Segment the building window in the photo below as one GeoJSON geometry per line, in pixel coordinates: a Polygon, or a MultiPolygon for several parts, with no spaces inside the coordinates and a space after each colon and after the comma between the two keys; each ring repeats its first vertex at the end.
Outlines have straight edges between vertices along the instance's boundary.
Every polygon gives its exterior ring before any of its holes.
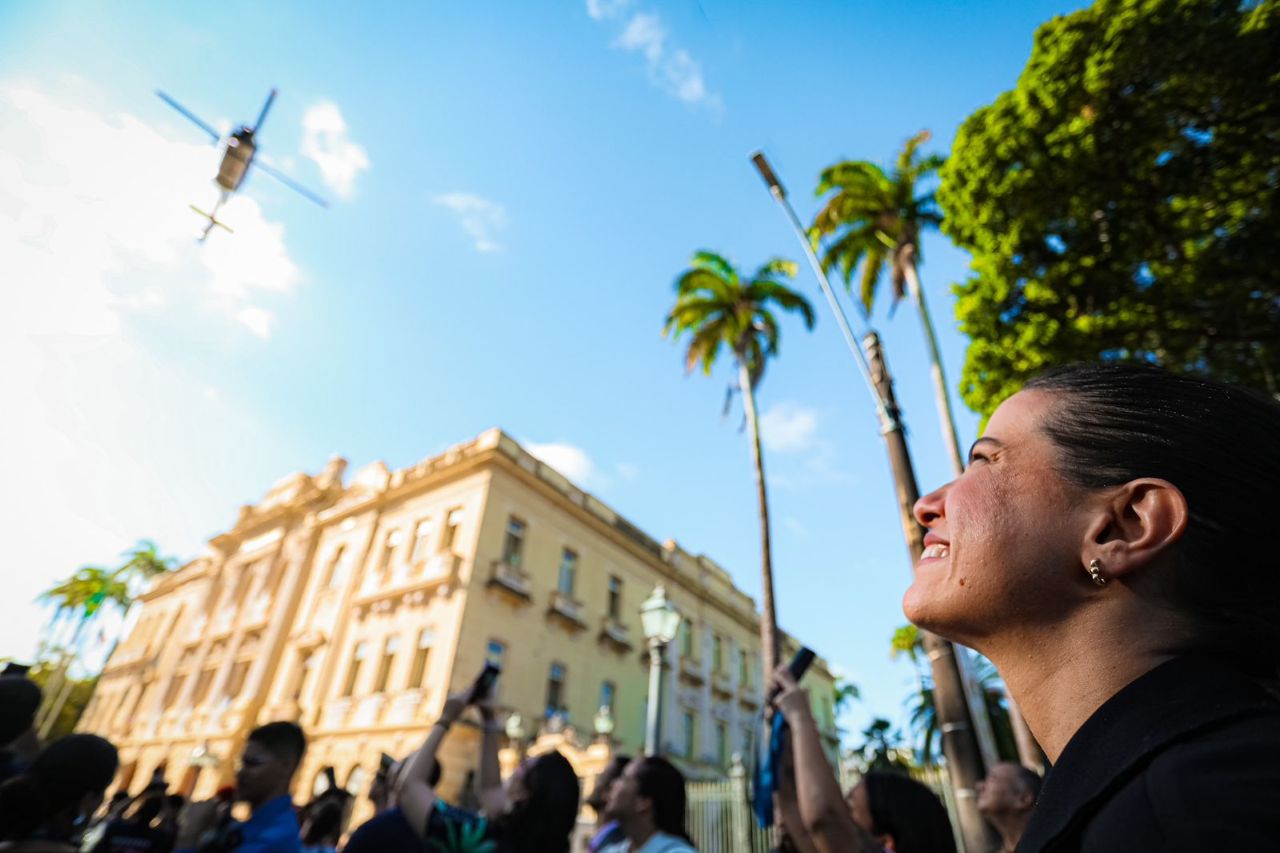
{"type": "Polygon", "coordinates": [[[723,672],[723,641],[722,636],[712,633],[712,667],[714,672],[719,673],[723,672]]]}
{"type": "Polygon", "coordinates": [[[564,666],[559,663],[553,663],[550,668],[547,691],[546,708],[546,716],[548,717],[564,711],[565,685],[566,671],[564,666]]]}
{"type": "Polygon", "coordinates": [[[738,678],[740,686],[745,687],[749,686],[748,658],[745,650],[740,648],[737,650],[738,678]]]}
{"type": "Polygon", "coordinates": [[[363,662],[367,658],[369,649],[367,642],[359,642],[355,647],[343,691],[342,696],[349,697],[353,694],[363,662]]]}
{"type": "Polygon", "coordinates": [[[398,529],[389,531],[386,536],[378,567],[379,573],[385,573],[393,563],[396,551],[401,539],[401,533],[398,529]]]}
{"type": "Polygon", "coordinates": [[[616,686],[613,682],[605,680],[601,685],[599,707],[602,708],[608,708],[611,712],[615,709],[616,686]]]}
{"type": "Polygon", "coordinates": [[[233,699],[237,697],[243,688],[251,660],[242,660],[236,662],[232,667],[224,689],[223,694],[227,699],[233,699]]]}
{"type": "Polygon", "coordinates": [[[339,545],[333,552],[326,567],[323,585],[329,588],[333,588],[341,585],[341,581],[339,569],[345,553],[345,545],[339,545]]]}
{"type": "Polygon", "coordinates": [[[194,706],[199,706],[204,702],[208,695],[215,673],[215,667],[207,667],[201,671],[197,680],[192,701],[194,706]]]}
{"type": "Polygon", "coordinates": [[[718,765],[722,767],[727,766],[729,762],[729,752],[727,728],[724,722],[717,722],[715,726],[716,760],[718,765]]]}
{"type": "Polygon", "coordinates": [[[503,548],[503,562],[514,567],[519,567],[521,563],[526,527],[524,522],[512,516],[508,520],[503,548]]]}
{"type": "Polygon", "coordinates": [[[622,586],[622,580],[616,576],[610,576],[608,583],[608,617],[615,622],[620,620],[621,608],[622,586]]]}
{"type": "Polygon", "coordinates": [[[435,635],[431,629],[422,629],[419,633],[408,686],[415,689],[421,687],[424,682],[432,648],[435,641],[435,635]]]}
{"type": "Polygon", "coordinates": [[[182,673],[178,673],[171,678],[162,702],[163,708],[167,709],[171,707],[181,693],[184,684],[186,679],[186,675],[182,673]]]}
{"type": "Polygon", "coordinates": [[[683,658],[693,658],[693,630],[691,621],[687,619],[682,619],[680,625],[679,631],[680,653],[683,658]]]}
{"type": "Polygon", "coordinates": [[[416,524],[410,559],[410,563],[417,564],[425,560],[428,554],[427,549],[430,531],[430,519],[421,519],[416,524]]]}
{"type": "Polygon", "coordinates": [[[564,548],[562,554],[562,559],[559,570],[558,586],[557,588],[560,594],[569,598],[573,597],[576,575],[576,568],[578,556],[572,549],[564,548]]]}
{"type": "Polygon", "coordinates": [[[683,736],[682,755],[686,758],[691,758],[695,755],[696,739],[695,724],[694,715],[690,712],[684,712],[682,716],[683,726],[683,736]]]}
{"type": "Polygon", "coordinates": [[[388,683],[389,677],[399,645],[399,636],[393,635],[386,639],[375,682],[374,693],[384,693],[388,683]]]}
{"type": "Polygon", "coordinates": [[[462,523],[464,512],[460,507],[452,510],[448,513],[445,528],[442,535],[440,545],[440,552],[453,552],[458,531],[462,523]]]}

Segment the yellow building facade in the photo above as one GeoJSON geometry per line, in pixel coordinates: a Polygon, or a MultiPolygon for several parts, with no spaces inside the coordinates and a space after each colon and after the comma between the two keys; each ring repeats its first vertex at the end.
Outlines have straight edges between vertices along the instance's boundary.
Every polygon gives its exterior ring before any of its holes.
{"type": "MultiPolygon", "coordinates": [[[[346,463],[336,458],[318,475],[294,474],[277,483],[258,504],[243,507],[233,529],[212,539],[206,554],[164,578],[145,594],[133,629],[112,654],[79,727],[109,737],[121,749],[121,787],[137,791],[161,765],[174,788],[201,799],[229,781],[243,739],[254,726],[276,719],[296,720],[307,732],[310,747],[296,782],[299,801],[319,787],[327,766],[351,792],[364,794],[383,753],[401,758],[420,745],[448,693],[465,689],[489,658],[503,666],[495,698],[503,716],[520,715],[532,739],[541,725],[584,748],[573,757],[583,776],[593,776],[611,752],[639,752],[644,737],[648,665],[639,607],[659,583],[683,616],[681,634],[667,649],[663,714],[665,751],[693,778],[723,776],[733,754],[749,750],[763,702],[756,606],[712,560],[650,537],[496,429],[411,467],[391,473],[381,462],[368,465],[344,481],[346,463]]],[[[449,735],[441,751],[444,794],[459,797],[477,760],[478,730],[464,725],[449,735]]],[[[832,676],[820,659],[806,680],[820,727],[836,749],[832,676]]]]}

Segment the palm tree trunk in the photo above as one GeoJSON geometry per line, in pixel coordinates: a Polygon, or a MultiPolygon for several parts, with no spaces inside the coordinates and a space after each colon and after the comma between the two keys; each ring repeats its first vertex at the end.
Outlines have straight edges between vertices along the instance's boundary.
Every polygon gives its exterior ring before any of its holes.
{"type": "Polygon", "coordinates": [[[777,665],[780,652],[773,589],[771,554],[770,529],[766,485],[756,406],[750,373],[745,359],[739,358],[740,384],[743,395],[756,478],[760,520],[762,569],[762,619],[760,625],[764,678],[767,683],[777,665]]]}
{"type": "MultiPolygon", "coordinates": [[[[962,448],[959,440],[935,331],[919,279],[914,248],[905,247],[904,273],[910,295],[917,307],[928,352],[936,402],[945,445],[951,457],[954,473],[958,477],[963,473],[965,465],[962,448]]],[[[1006,690],[1006,700],[1021,765],[1040,771],[1043,767],[1042,754],[1016,703],[1006,690]]],[[[985,729],[988,750],[994,748],[990,721],[983,712],[980,718],[975,720],[977,726],[985,729]]]]}
{"type": "Polygon", "coordinates": [[[907,256],[904,266],[904,272],[910,294],[917,307],[928,352],[937,408],[939,413],[944,442],[952,461],[954,473],[958,476],[964,471],[964,462],[941,360],[936,334],[919,280],[914,250],[908,247],[904,251],[907,256]]]}

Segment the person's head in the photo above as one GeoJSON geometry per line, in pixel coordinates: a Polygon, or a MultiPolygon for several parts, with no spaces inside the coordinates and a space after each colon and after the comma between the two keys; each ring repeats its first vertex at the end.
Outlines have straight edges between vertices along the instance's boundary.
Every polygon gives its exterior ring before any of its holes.
{"type": "Polygon", "coordinates": [[[1270,500],[1280,479],[1280,404],[1248,391],[1151,367],[1113,364],[1084,364],[1052,370],[1034,379],[997,409],[974,448],[970,466],[960,478],[916,502],[915,517],[931,531],[903,607],[915,624],[982,649],[993,636],[1014,636],[1023,628],[1067,625],[1077,616],[1141,621],[1143,636],[1175,651],[1224,650],[1266,657],[1256,662],[1274,674],[1280,629],[1280,574],[1258,559],[1253,543],[1269,521],[1270,500]]]}
{"type": "Polygon", "coordinates": [[[943,804],[928,787],[901,773],[874,771],[866,774],[846,797],[855,823],[878,840],[886,849],[901,853],[955,853],[955,844],[949,817],[943,804]]]}
{"type": "Polygon", "coordinates": [[[266,724],[253,730],[247,738],[236,774],[236,797],[255,808],[272,799],[288,794],[292,778],[305,752],[306,740],[301,728],[292,722],[280,721],[266,724]]]}
{"type": "Polygon", "coordinates": [[[6,748],[25,735],[32,735],[35,717],[42,701],[42,693],[40,687],[29,679],[19,675],[0,676],[0,749],[6,748]]]}
{"type": "Polygon", "coordinates": [[[91,734],[71,734],[49,745],[35,759],[26,771],[0,785],[0,840],[14,840],[26,838],[37,832],[54,837],[65,837],[81,820],[94,812],[101,804],[106,789],[115,775],[118,765],[117,749],[104,739],[91,734]]]}
{"type": "Polygon", "coordinates": [[[576,824],[580,798],[579,781],[569,761],[558,752],[553,751],[525,760],[512,775],[507,784],[507,796],[510,806],[509,811],[496,821],[498,831],[519,850],[534,853],[560,853],[569,849],[570,837],[576,824]]]}
{"type": "Polygon", "coordinates": [[[622,775],[631,760],[630,756],[620,755],[614,757],[597,777],[591,793],[586,800],[586,804],[591,807],[599,819],[613,819],[606,809],[611,787],[616,779],[622,775]]]}
{"type": "Polygon", "coordinates": [[[1013,816],[1030,813],[1035,804],[1040,789],[1041,777],[1033,771],[1014,762],[1001,762],[992,766],[985,777],[978,785],[977,807],[984,816],[991,817],[1013,816]]]}
{"type": "Polygon", "coordinates": [[[308,810],[300,828],[300,837],[303,844],[310,846],[336,843],[342,833],[342,824],[345,810],[342,801],[331,798],[320,802],[317,807],[308,810]]]}
{"type": "Polygon", "coordinates": [[[635,827],[651,829],[688,839],[685,827],[686,799],[685,781],[681,772],[667,760],[655,755],[634,758],[624,772],[613,784],[605,809],[611,817],[618,820],[628,831],[635,827]]]}
{"type": "Polygon", "coordinates": [[[125,815],[126,819],[132,823],[145,826],[149,826],[160,814],[165,804],[164,794],[163,790],[153,793],[149,793],[137,801],[131,811],[125,815]]]}

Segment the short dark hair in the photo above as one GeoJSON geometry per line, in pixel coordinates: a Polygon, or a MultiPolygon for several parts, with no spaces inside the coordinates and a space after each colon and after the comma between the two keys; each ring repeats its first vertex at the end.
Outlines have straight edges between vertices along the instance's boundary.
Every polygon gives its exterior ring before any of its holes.
{"type": "Polygon", "coordinates": [[[874,771],[864,775],[869,808],[874,826],[873,834],[890,834],[895,841],[894,849],[900,853],[954,853],[956,849],[951,824],[944,805],[928,787],[902,773],[874,771]]]}
{"type": "Polygon", "coordinates": [[[1273,523],[1271,507],[1280,477],[1280,456],[1275,445],[1280,434],[1280,403],[1242,387],[1149,366],[1114,363],[1075,364],[1050,370],[1027,382],[1024,389],[1050,393],[1059,401],[1041,427],[1059,451],[1061,476],[1081,489],[1099,489],[1147,476],[1170,481],[1185,497],[1191,518],[1160,589],[1170,603],[1198,627],[1201,648],[1240,656],[1274,678],[1280,646],[1280,573],[1256,555],[1257,534],[1273,523]],[[1231,577],[1225,576],[1221,567],[1230,567],[1231,577]]]}
{"type": "Polygon", "coordinates": [[[1040,789],[1043,781],[1041,775],[1026,766],[1019,764],[1014,764],[1015,769],[1014,774],[1019,785],[1027,792],[1031,794],[1033,801],[1038,799],[1040,789]]]}
{"type": "Polygon", "coordinates": [[[42,702],[42,691],[36,683],[25,677],[17,675],[0,676],[0,748],[16,739],[32,726],[37,712],[42,702]]]}
{"type": "Polygon", "coordinates": [[[497,818],[494,822],[496,833],[511,845],[513,850],[531,853],[568,853],[579,810],[580,784],[570,762],[556,750],[528,759],[524,768],[523,785],[528,795],[527,799],[514,804],[510,812],[497,818]]]}
{"type": "Polygon", "coordinates": [[[265,724],[253,730],[248,736],[247,741],[259,744],[274,755],[295,765],[300,763],[306,748],[306,739],[302,729],[295,723],[287,721],[277,721],[265,724]]]}

